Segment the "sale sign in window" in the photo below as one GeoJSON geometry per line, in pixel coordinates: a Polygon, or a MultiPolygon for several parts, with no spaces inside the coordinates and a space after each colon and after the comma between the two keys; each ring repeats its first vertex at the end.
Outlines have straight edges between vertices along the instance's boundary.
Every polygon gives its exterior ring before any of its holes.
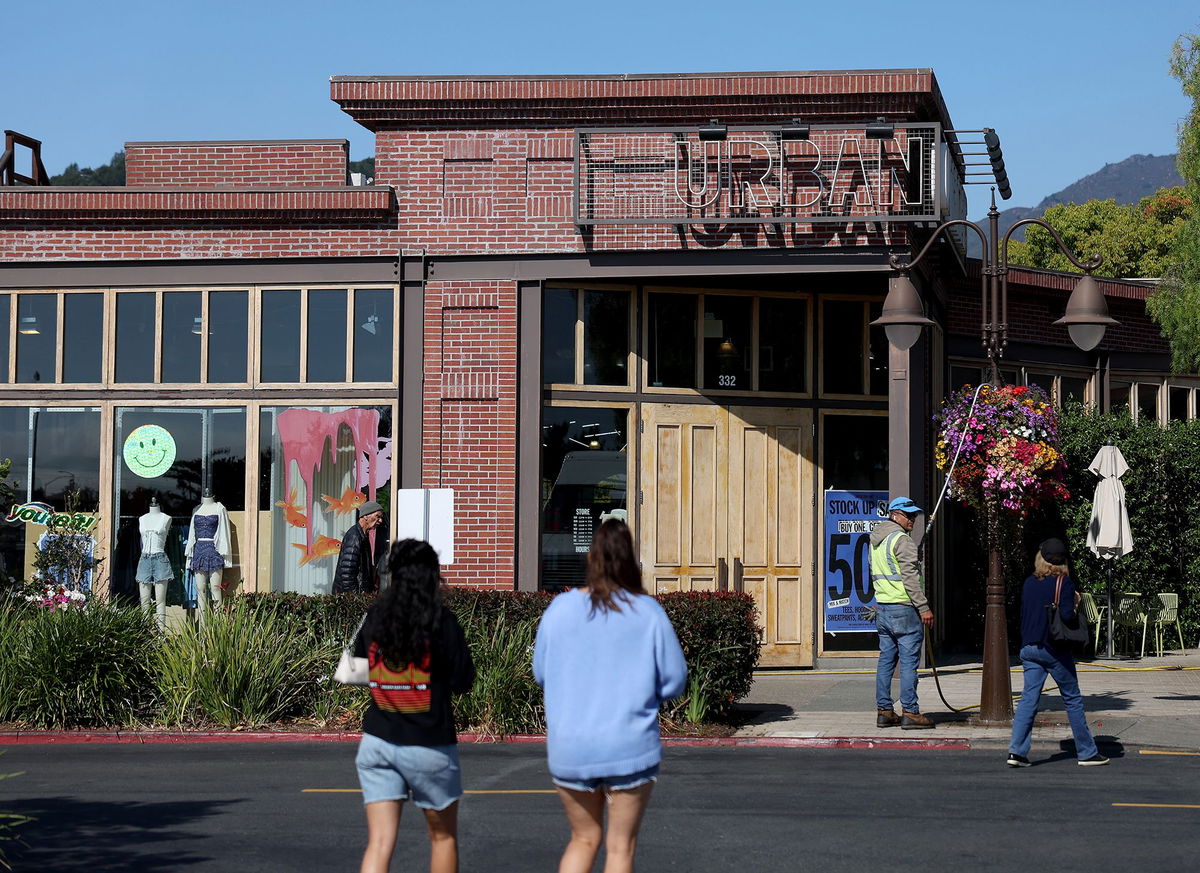
{"type": "Polygon", "coordinates": [[[870,536],[875,526],[887,518],[888,495],[886,491],[853,491],[827,490],[824,495],[824,570],[823,593],[825,632],[832,634],[848,632],[876,632],[876,625],[867,610],[875,606],[875,596],[870,577],[870,536]]]}

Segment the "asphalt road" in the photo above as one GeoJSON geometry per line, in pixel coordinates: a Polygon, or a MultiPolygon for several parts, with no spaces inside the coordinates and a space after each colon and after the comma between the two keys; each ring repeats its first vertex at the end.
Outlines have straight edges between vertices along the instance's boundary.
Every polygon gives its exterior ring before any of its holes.
{"type": "MultiPolygon", "coordinates": [[[[933,870],[1169,871],[1195,869],[1200,821],[1200,756],[1125,754],[1102,768],[1079,768],[1067,753],[1034,750],[1035,767],[1011,771],[1002,752],[748,748],[670,748],[643,828],[638,868],[645,871],[870,871],[918,866],[933,870]],[[1113,805],[1122,803],[1192,805],[1180,808],[1113,805]]],[[[0,783],[0,806],[38,817],[21,831],[30,846],[15,857],[16,870],[43,873],[157,873],[161,871],[356,871],[366,830],[353,769],[353,744],[247,744],[11,746],[0,760],[0,772],[26,771],[0,783]]],[[[463,871],[554,871],[567,832],[558,802],[550,791],[542,746],[466,745],[461,750],[467,789],[479,792],[465,798],[460,816],[463,871]]],[[[406,807],[394,870],[427,870],[427,845],[420,816],[406,807]]]]}

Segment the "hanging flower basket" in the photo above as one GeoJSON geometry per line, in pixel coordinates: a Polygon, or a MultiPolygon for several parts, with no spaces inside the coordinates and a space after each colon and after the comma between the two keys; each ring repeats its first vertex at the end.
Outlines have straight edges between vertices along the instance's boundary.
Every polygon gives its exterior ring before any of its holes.
{"type": "Polygon", "coordinates": [[[939,430],[934,459],[939,470],[950,473],[950,495],[965,504],[984,511],[990,508],[1023,519],[1033,509],[1048,500],[1062,500],[1071,496],[1062,481],[1066,463],[1060,447],[1058,413],[1043,390],[1036,386],[1005,386],[997,388],[985,385],[980,388],[972,410],[975,388],[967,385],[949,397],[934,420],[939,430]]]}

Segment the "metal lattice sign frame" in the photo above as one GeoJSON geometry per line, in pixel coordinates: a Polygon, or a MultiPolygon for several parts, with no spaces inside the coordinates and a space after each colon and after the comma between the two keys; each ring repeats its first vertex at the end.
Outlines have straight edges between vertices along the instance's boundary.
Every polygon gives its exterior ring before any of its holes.
{"type": "Polygon", "coordinates": [[[576,225],[694,224],[699,223],[940,222],[944,196],[937,179],[942,135],[939,123],[896,125],[883,136],[862,126],[806,126],[801,137],[783,127],[730,127],[722,140],[702,139],[697,127],[577,129],[575,146],[573,214],[576,225]]]}

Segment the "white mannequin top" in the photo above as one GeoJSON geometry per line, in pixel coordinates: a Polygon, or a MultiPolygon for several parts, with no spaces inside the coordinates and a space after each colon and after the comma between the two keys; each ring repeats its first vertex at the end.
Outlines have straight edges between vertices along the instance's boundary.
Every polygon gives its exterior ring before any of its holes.
{"type": "Polygon", "coordinates": [[[171,526],[172,521],[170,516],[164,513],[158,507],[151,507],[149,511],[139,518],[139,531],[141,535],[142,547],[142,554],[158,554],[164,552],[166,536],[171,526]]]}
{"type": "Polygon", "coordinates": [[[217,532],[213,540],[216,551],[223,557],[226,567],[232,566],[228,514],[223,504],[210,497],[204,497],[193,513],[185,550],[185,558],[191,559],[196,541],[195,526],[194,519],[198,516],[216,516],[218,520],[217,532]]]}

